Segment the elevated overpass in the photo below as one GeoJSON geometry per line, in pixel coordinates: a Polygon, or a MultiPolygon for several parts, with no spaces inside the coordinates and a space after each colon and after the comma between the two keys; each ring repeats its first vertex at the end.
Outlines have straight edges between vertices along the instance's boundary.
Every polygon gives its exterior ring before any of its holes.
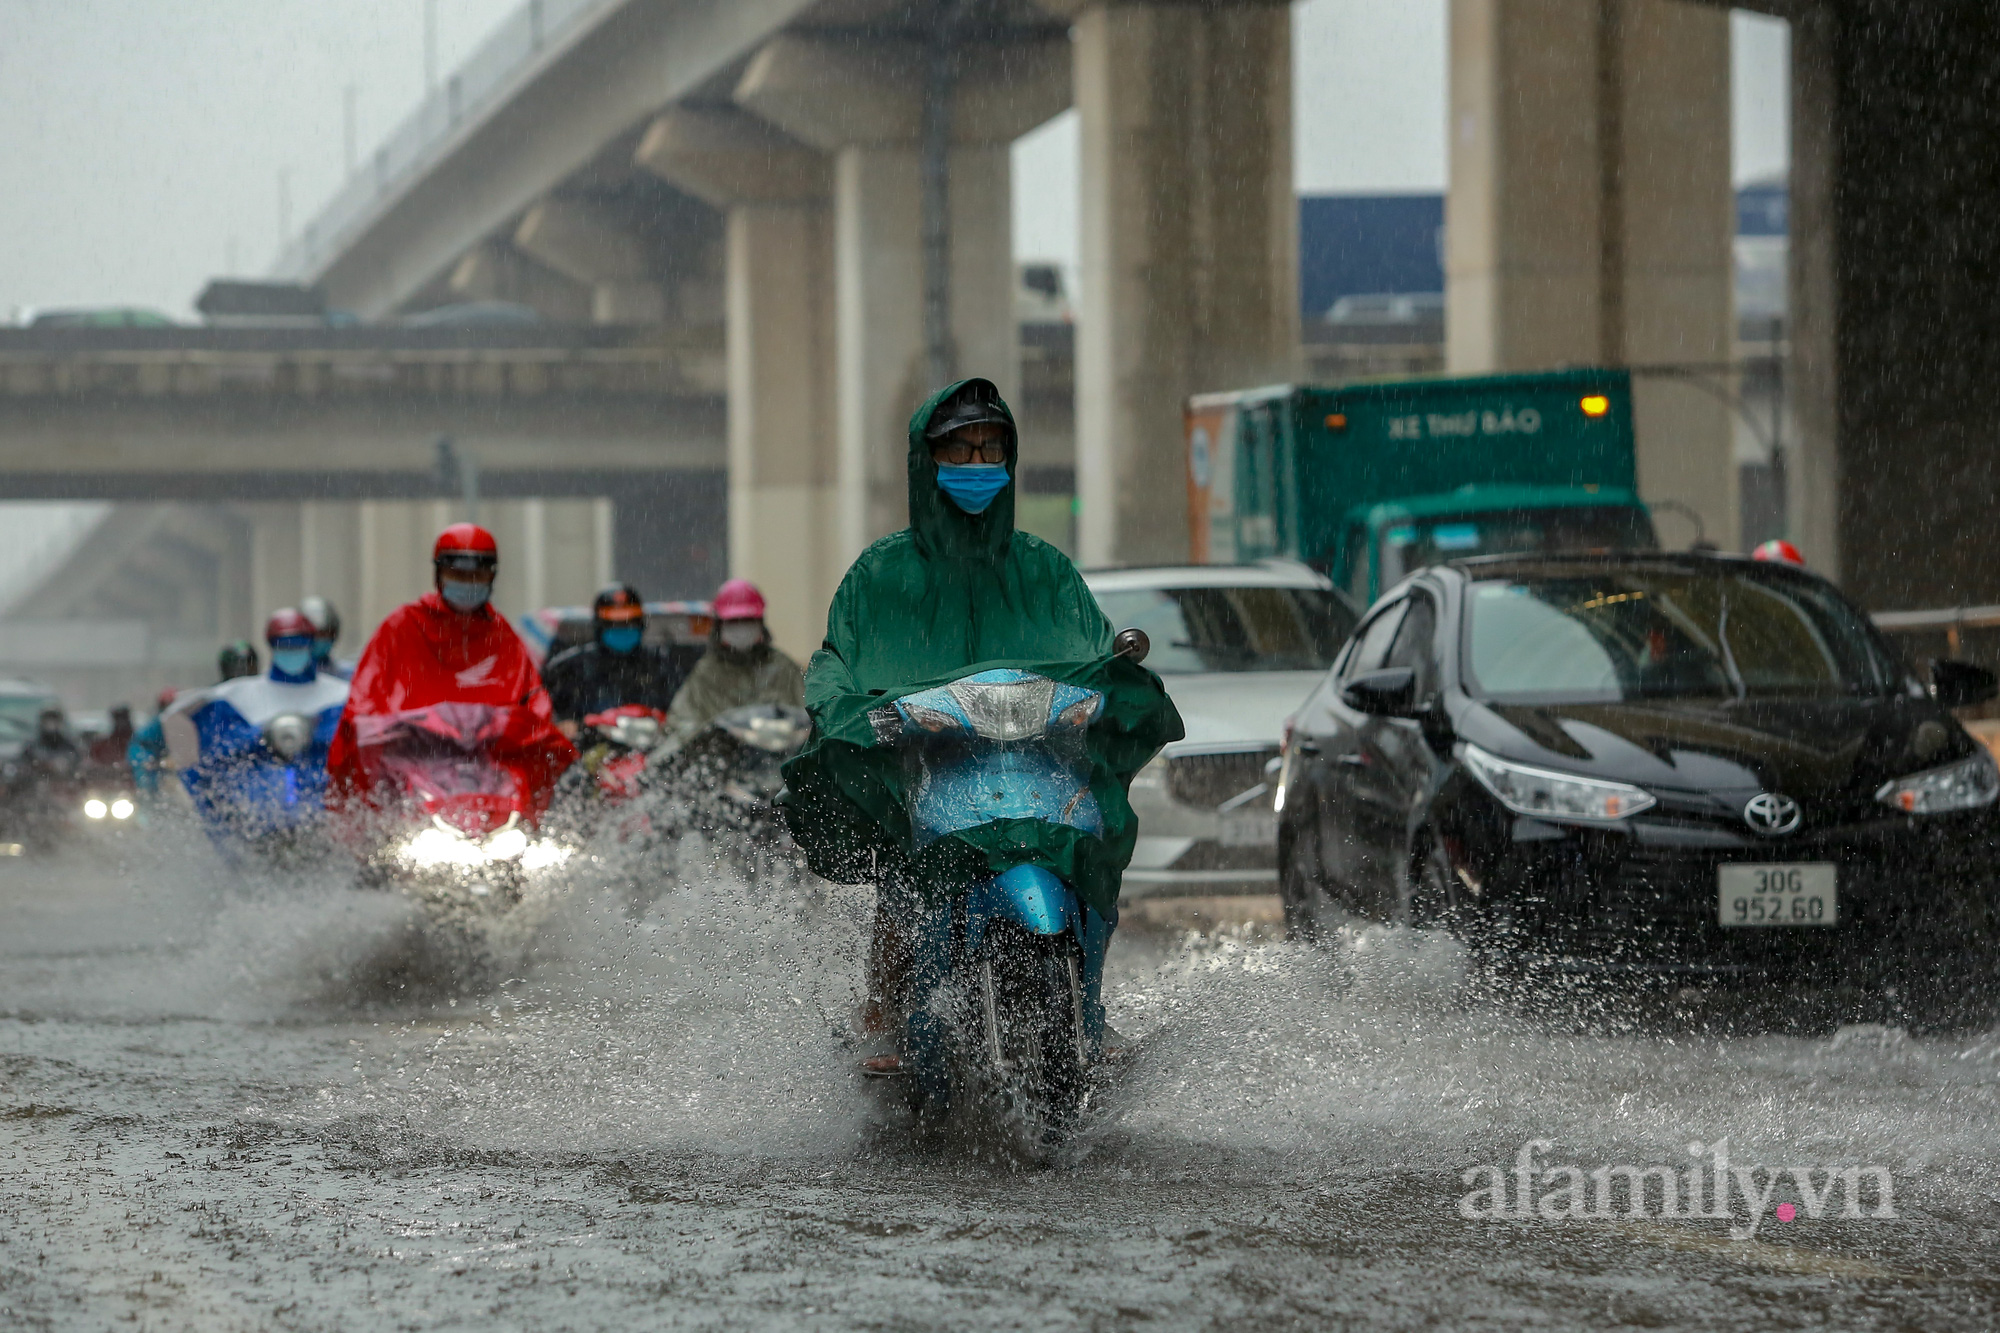
{"type": "MultiPolygon", "coordinates": [[[[964,0],[948,47],[936,37],[946,0],[534,0],[385,145],[285,257],[281,269],[369,319],[472,298],[523,301],[566,330],[549,346],[348,348],[262,353],[251,347],[103,348],[74,362],[21,346],[0,399],[9,494],[104,495],[229,493],[279,514],[271,568],[309,567],[318,529],[339,526],[383,568],[406,565],[418,532],[453,507],[424,475],[438,435],[481,459],[493,506],[522,505],[519,542],[599,551],[599,567],[721,570],[721,535],[699,567],[681,510],[661,529],[549,518],[549,510],[649,476],[712,486],[704,515],[727,509],[727,567],[767,585],[782,642],[809,649],[832,582],[861,543],[901,523],[902,420],[930,383],[925,252],[944,254],[945,343],[958,368],[1019,388],[1023,351],[1012,320],[1009,143],[1065,106],[1078,111],[1083,155],[1073,434],[1034,432],[1023,459],[1043,477],[1074,477],[1080,554],[1092,562],[1180,556],[1179,404],[1188,392],[1298,373],[1289,14],[1281,0],[964,0]],[[926,127],[944,151],[942,237],[922,226],[926,127]]],[[[2000,121],[2000,12],[1963,0],[1757,0],[1794,24],[1790,407],[1802,444],[1787,461],[1793,537],[1873,607],[2000,602],[2000,533],[1990,521],[2000,338],[1990,279],[2000,268],[2000,158],[1975,151],[2000,121]]],[[[1447,370],[1478,371],[1595,362],[1709,364],[1731,358],[1727,7],[1693,0],[1452,0],[1447,370]]],[[[1737,512],[1726,409],[1698,392],[1654,379],[1640,402],[1641,488],[1702,512],[1711,533],[1730,534],[1737,512]]]]}
{"type": "MultiPolygon", "coordinates": [[[[942,0],[545,0],[531,5],[413,121],[286,259],[286,268],[368,314],[502,286],[598,315],[727,306],[731,370],[731,503],[804,541],[772,562],[835,569],[860,541],[894,522],[897,418],[918,391],[915,144],[923,45],[942,0]],[[633,222],[632,191],[669,188],[665,231],[633,222]]],[[[971,54],[955,105],[953,182],[974,213],[952,237],[960,364],[1008,378],[1005,338],[966,322],[1004,254],[1005,181],[990,150],[1066,104],[1078,108],[1083,138],[1083,284],[1076,379],[1080,545],[1090,560],[1171,557],[1177,468],[1173,406],[1184,391],[1288,375],[1298,363],[1291,291],[1290,189],[1289,44],[1283,4],[999,0],[965,6],[971,54]]],[[[1788,463],[1794,537],[1873,605],[2000,598],[2000,548],[1984,502],[2000,328],[1986,298],[2000,237],[1986,222],[2000,193],[2000,165],[1962,146],[1988,142],[2000,117],[2000,11],[1965,0],[1751,0],[1793,24],[1793,408],[1804,442],[1788,463]],[[1934,328],[1965,330],[1941,354],[1934,328]]],[[[1470,371],[1588,362],[1706,364],[1730,359],[1727,6],[1690,0],[1452,0],[1448,369],[1470,371]]],[[[1684,387],[1655,380],[1640,402],[1643,489],[1693,506],[1725,534],[1737,513],[1725,410],[1684,387]]],[[[761,555],[738,541],[733,564],[756,575],[761,555]]],[[[782,594],[809,603],[825,590],[815,583],[782,594]]]]}
{"type": "Polygon", "coordinates": [[[314,328],[0,329],[0,498],[119,500],[111,519],[0,624],[0,668],[92,678],[138,698],[154,683],[200,680],[218,642],[256,635],[264,612],[317,592],[343,608],[355,647],[384,613],[425,587],[430,536],[466,511],[469,474],[481,521],[495,528],[506,548],[498,599],[510,610],[583,599],[615,570],[664,596],[704,595],[723,576],[726,545],[724,359],[719,330],[526,325],[485,328],[314,328]]]}

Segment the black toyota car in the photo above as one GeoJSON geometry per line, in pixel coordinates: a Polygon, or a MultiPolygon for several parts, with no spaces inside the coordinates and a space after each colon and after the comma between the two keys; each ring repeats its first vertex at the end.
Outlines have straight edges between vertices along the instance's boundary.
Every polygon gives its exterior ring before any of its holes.
{"type": "Polygon", "coordinates": [[[1281,885],[1291,932],[1311,936],[1327,903],[1360,917],[1449,928],[1493,957],[1542,960],[1567,971],[1676,975],[1702,985],[1736,978],[1931,991],[1978,984],[1992,958],[2000,770],[1949,711],[1994,697],[1995,676],[1968,663],[1936,661],[1921,684],[1871,623],[1826,581],[1797,568],[1710,555],[1630,552],[1584,556],[1503,556],[1457,562],[1420,572],[1378,602],[1289,725],[1279,779],[1281,885]]]}

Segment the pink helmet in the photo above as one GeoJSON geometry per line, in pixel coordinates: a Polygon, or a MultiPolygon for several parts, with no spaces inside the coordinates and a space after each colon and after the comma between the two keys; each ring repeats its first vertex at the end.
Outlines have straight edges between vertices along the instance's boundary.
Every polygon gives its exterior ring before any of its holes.
{"type": "Polygon", "coordinates": [[[762,619],[766,611],[766,601],[754,584],[744,579],[731,579],[718,588],[712,603],[713,615],[719,620],[762,619]]]}

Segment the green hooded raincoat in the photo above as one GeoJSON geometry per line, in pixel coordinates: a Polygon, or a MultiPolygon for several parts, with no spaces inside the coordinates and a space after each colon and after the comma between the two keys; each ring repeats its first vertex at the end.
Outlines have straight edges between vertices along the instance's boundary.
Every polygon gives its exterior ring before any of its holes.
{"type": "Polygon", "coordinates": [[[1112,628],[1070,561],[1052,545],[1014,528],[1016,461],[1008,460],[1010,483],[980,515],[967,515],[942,494],[924,433],[932,415],[963,383],[939,391],[911,419],[908,436],[909,528],[875,542],[849,568],[830,606],[826,640],[807,668],[805,698],[815,728],[808,746],[786,766],[789,827],[816,874],[841,882],[873,882],[905,873],[926,893],[949,893],[973,879],[1025,862],[1040,863],[1073,885],[1087,904],[1111,917],[1138,830],[1125,790],[1133,774],[1182,731],[1180,718],[1156,675],[1111,653],[1112,628]],[[1022,668],[1105,694],[1106,709],[1091,731],[1092,789],[1105,818],[1103,837],[1032,820],[997,821],[914,848],[904,797],[905,769],[895,750],[877,745],[866,713],[888,700],[990,668],[1022,668]]]}

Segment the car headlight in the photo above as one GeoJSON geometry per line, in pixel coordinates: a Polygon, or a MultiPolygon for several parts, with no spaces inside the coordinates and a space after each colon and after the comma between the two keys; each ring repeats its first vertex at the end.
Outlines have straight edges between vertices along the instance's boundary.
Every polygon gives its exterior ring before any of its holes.
{"type": "Polygon", "coordinates": [[[100,799],[92,797],[84,802],[83,810],[87,817],[94,820],[100,820],[106,817],[108,810],[106,803],[100,799]]]}
{"type": "Polygon", "coordinates": [[[1529,816],[1607,822],[1619,820],[1657,804],[1655,797],[1637,786],[1589,778],[1504,761],[1468,743],[1461,750],[1466,769],[1509,810],[1529,816]]]}
{"type": "Polygon", "coordinates": [[[114,819],[123,820],[130,818],[134,812],[135,808],[133,802],[128,799],[121,797],[112,801],[110,805],[110,814],[114,819]]]}
{"type": "Polygon", "coordinates": [[[1966,759],[1892,780],[1875,792],[1878,801],[1906,814],[1932,814],[1979,808],[1992,804],[2000,793],[2000,771],[1990,754],[1983,750],[1966,759]]]}

